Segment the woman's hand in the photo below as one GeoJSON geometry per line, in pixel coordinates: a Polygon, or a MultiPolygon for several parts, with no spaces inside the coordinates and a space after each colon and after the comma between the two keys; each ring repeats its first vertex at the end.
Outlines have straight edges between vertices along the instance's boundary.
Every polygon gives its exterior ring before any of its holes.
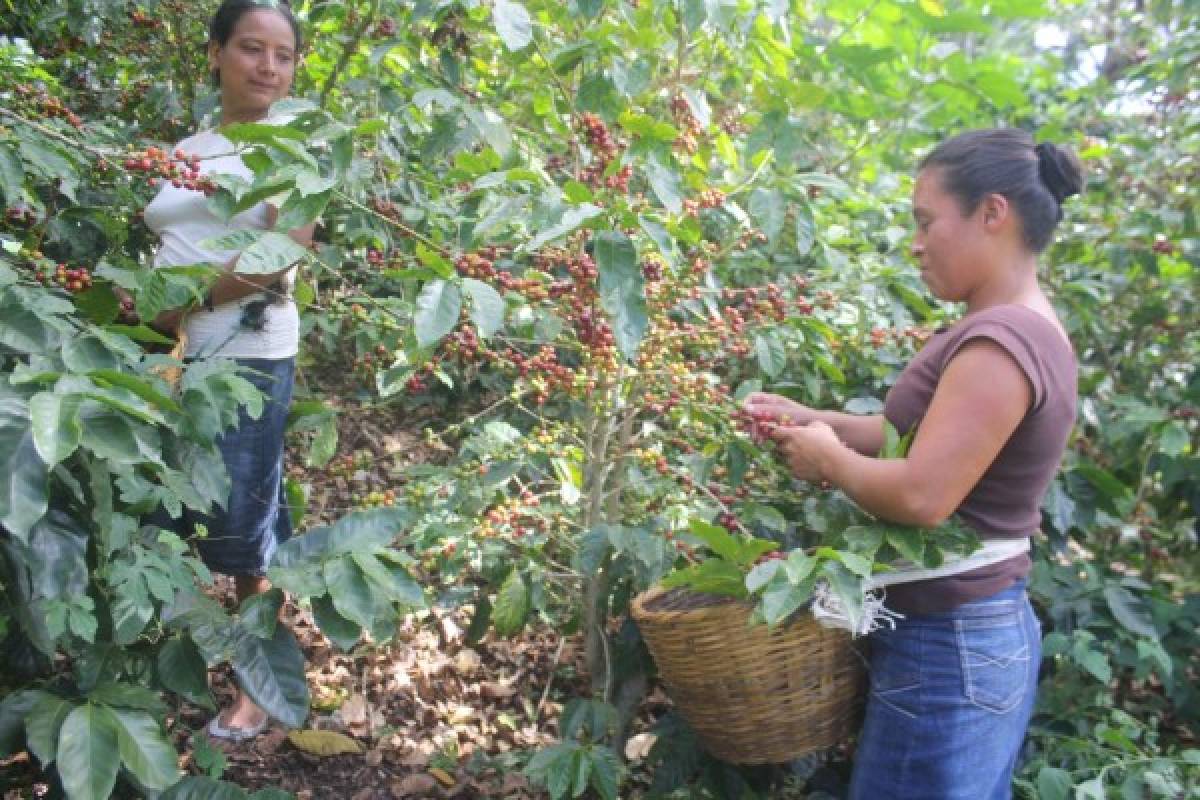
{"type": "Polygon", "coordinates": [[[762,392],[753,392],[744,400],[743,407],[749,415],[752,423],[750,430],[751,435],[756,442],[760,443],[764,441],[772,428],[781,425],[787,426],[804,425],[817,420],[816,411],[780,395],[762,392]]]}
{"type": "Polygon", "coordinates": [[[763,392],[754,392],[747,396],[743,403],[744,408],[757,420],[786,424],[806,424],[812,421],[815,414],[814,410],[780,395],[763,392]]]}
{"type": "Polygon", "coordinates": [[[765,432],[777,445],[780,453],[796,479],[812,482],[818,482],[827,479],[827,465],[832,453],[845,447],[831,427],[823,422],[816,421],[803,425],[764,425],[765,432]]]}

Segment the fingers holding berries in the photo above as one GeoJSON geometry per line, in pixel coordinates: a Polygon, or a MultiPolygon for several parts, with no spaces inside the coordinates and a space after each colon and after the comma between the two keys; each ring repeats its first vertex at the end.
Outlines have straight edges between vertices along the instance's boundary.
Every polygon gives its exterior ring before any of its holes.
{"type": "Polygon", "coordinates": [[[823,482],[826,478],[826,466],[830,452],[843,446],[833,429],[825,423],[817,421],[800,426],[790,425],[773,425],[765,434],[776,443],[780,454],[784,459],[796,479],[812,482],[823,482]]]}

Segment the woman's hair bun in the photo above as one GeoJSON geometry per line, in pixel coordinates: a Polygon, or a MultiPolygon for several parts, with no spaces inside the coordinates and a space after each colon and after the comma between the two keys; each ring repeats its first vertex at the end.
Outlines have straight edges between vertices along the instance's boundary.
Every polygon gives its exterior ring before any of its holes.
{"type": "Polygon", "coordinates": [[[1080,162],[1075,154],[1050,142],[1042,142],[1035,146],[1038,162],[1038,176],[1059,204],[1068,197],[1081,193],[1083,186],[1083,172],[1080,162]]]}

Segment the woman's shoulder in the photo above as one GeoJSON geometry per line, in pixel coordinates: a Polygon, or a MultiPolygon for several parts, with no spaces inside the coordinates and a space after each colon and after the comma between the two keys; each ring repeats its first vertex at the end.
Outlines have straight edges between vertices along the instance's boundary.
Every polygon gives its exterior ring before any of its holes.
{"type": "Polygon", "coordinates": [[[1062,325],[1053,312],[1043,311],[1028,305],[1012,303],[993,306],[973,313],[964,317],[952,326],[952,331],[962,337],[982,328],[1001,327],[1019,338],[1028,339],[1042,345],[1060,344],[1068,350],[1072,349],[1070,341],[1062,325]]]}
{"type": "Polygon", "coordinates": [[[229,147],[228,140],[216,130],[212,128],[205,128],[193,133],[175,144],[174,148],[190,155],[208,156],[220,151],[229,147]]]}

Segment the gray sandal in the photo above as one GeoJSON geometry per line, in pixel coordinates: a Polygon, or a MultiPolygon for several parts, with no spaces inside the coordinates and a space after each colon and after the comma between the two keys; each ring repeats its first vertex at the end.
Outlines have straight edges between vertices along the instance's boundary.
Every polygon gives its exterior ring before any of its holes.
{"type": "Polygon", "coordinates": [[[265,716],[259,724],[249,728],[235,727],[231,726],[227,727],[221,724],[219,714],[211,719],[206,728],[208,735],[213,738],[226,740],[238,743],[244,742],[254,739],[265,731],[269,725],[269,717],[265,716]]]}

